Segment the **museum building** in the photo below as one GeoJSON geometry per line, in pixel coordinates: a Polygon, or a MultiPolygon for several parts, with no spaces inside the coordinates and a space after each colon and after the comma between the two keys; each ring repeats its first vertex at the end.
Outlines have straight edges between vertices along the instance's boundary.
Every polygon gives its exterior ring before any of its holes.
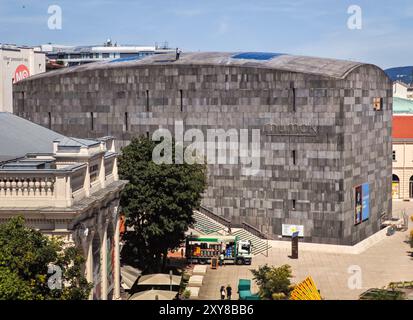
{"type": "Polygon", "coordinates": [[[382,219],[391,214],[392,172],[392,83],[381,68],[370,64],[348,61],[274,53],[243,52],[239,53],[197,52],[193,53],[156,55],[139,60],[115,60],[84,65],[33,76],[14,85],[14,113],[65,135],[78,135],[92,139],[101,136],[114,136],[118,147],[124,146],[136,135],[152,136],[159,128],[169,129],[177,140],[192,141],[187,130],[197,129],[206,142],[215,142],[217,138],[207,133],[224,132],[229,151],[215,161],[208,158],[208,187],[203,198],[203,206],[232,221],[234,227],[244,221],[273,238],[288,238],[295,230],[307,242],[353,245],[379,231],[382,219]],[[230,150],[238,152],[238,161],[227,161],[230,150]],[[241,153],[242,137],[247,138],[247,153],[241,153]],[[254,164],[254,171],[245,169],[254,164]]]}

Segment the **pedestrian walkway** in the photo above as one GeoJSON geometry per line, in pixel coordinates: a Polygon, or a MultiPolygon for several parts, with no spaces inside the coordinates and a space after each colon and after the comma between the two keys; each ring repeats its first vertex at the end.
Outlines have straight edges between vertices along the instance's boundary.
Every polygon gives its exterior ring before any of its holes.
{"type": "MultiPolygon", "coordinates": [[[[219,287],[230,284],[233,288],[237,288],[239,278],[252,279],[252,274],[249,270],[265,264],[276,266],[287,264],[291,265],[294,277],[292,281],[296,283],[303,281],[306,277],[311,275],[321,292],[322,297],[326,299],[357,299],[361,293],[371,288],[381,288],[394,281],[413,281],[413,260],[409,253],[412,251],[409,244],[405,242],[408,236],[408,231],[403,232],[397,232],[392,236],[384,238],[359,254],[354,254],[335,252],[311,251],[299,251],[299,259],[290,259],[291,247],[269,248],[269,256],[259,255],[254,257],[251,266],[243,266],[227,265],[216,270],[208,270],[204,280],[204,284],[200,292],[200,299],[219,299],[219,287]],[[356,273],[360,280],[360,287],[351,287],[355,284],[352,280],[356,273]]],[[[252,292],[256,293],[258,289],[252,280],[252,292]]],[[[237,299],[236,289],[234,289],[233,299],[237,299]]]]}

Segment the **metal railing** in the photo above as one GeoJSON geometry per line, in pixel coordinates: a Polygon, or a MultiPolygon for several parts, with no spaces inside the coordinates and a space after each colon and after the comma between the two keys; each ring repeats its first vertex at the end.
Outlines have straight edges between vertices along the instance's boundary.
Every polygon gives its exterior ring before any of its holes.
{"type": "Polygon", "coordinates": [[[241,224],[243,229],[244,229],[254,235],[262,239],[266,239],[271,240],[272,238],[268,235],[260,231],[260,230],[253,226],[245,222],[242,222],[241,224]]]}
{"type": "Polygon", "coordinates": [[[254,235],[262,239],[266,239],[271,240],[273,239],[268,235],[262,232],[254,226],[245,222],[243,222],[239,224],[235,224],[233,223],[229,220],[223,217],[216,214],[212,211],[204,206],[200,206],[198,210],[199,211],[210,218],[218,222],[226,227],[230,229],[233,228],[242,228],[254,235]]]}
{"type": "Polygon", "coordinates": [[[207,208],[203,206],[200,206],[198,210],[199,211],[203,214],[216,221],[228,228],[232,227],[231,226],[231,221],[225,218],[214,213],[214,212],[207,208]]]}

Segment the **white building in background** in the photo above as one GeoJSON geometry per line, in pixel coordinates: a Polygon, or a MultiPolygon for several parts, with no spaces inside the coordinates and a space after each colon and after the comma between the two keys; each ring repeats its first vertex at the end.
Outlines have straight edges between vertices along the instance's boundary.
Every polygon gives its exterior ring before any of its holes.
{"type": "Polygon", "coordinates": [[[121,219],[119,209],[120,193],[127,182],[118,179],[117,166],[117,156],[113,138],[107,137],[91,140],[66,137],[58,133],[6,112],[0,112],[0,224],[15,216],[23,215],[28,226],[39,230],[44,234],[62,237],[67,244],[75,244],[80,248],[86,259],[85,272],[87,280],[94,284],[90,299],[120,299],[120,233],[121,219]]]}
{"type": "Polygon", "coordinates": [[[102,45],[77,46],[72,46],[52,44],[41,45],[41,50],[45,52],[49,60],[59,62],[66,66],[71,66],[80,65],[93,62],[103,61],[117,59],[124,59],[126,60],[131,59],[135,60],[141,58],[151,55],[176,52],[175,49],[168,48],[168,44],[149,46],[129,45],[121,45],[114,43],[109,39],[102,45]]]}
{"type": "Polygon", "coordinates": [[[4,45],[0,45],[0,112],[3,111],[12,112],[13,99],[12,96],[12,85],[17,82],[32,75],[45,72],[46,68],[46,58],[44,53],[30,47],[20,47],[13,45],[4,45]]]}
{"type": "Polygon", "coordinates": [[[392,132],[393,142],[393,151],[392,155],[393,159],[392,180],[392,195],[393,199],[400,199],[413,201],[413,123],[413,115],[393,115],[393,128],[392,132]]]}
{"type": "Polygon", "coordinates": [[[410,86],[400,81],[395,81],[393,84],[393,97],[405,99],[413,100],[413,87],[410,86]]]}

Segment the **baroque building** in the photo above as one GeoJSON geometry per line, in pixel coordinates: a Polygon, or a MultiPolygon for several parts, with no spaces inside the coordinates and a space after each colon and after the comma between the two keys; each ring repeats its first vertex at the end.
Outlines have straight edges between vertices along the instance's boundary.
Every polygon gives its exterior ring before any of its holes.
{"type": "Polygon", "coordinates": [[[90,299],[120,299],[120,222],[119,201],[120,193],[127,181],[119,180],[117,170],[117,156],[113,137],[105,137],[98,139],[80,139],[67,137],[9,113],[0,113],[0,223],[20,214],[24,217],[27,225],[38,230],[47,235],[61,237],[68,245],[73,244],[78,246],[86,258],[85,271],[87,280],[94,283],[90,299]]]}

